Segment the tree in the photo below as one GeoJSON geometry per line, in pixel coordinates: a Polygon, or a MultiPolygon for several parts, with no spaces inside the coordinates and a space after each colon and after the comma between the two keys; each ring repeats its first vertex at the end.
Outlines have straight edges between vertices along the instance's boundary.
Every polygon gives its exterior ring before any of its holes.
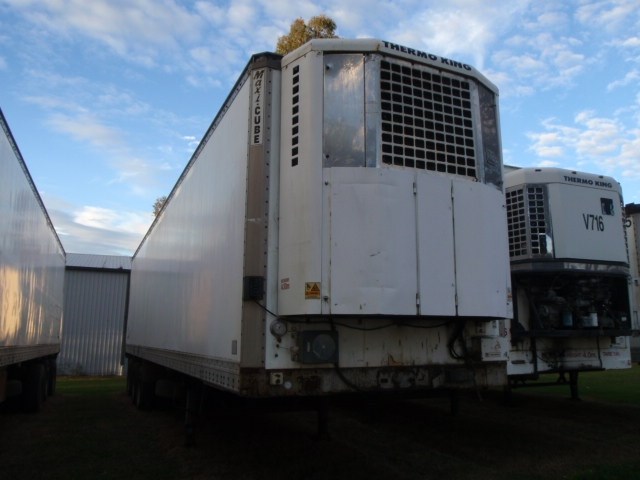
{"type": "Polygon", "coordinates": [[[156,216],[159,214],[163,207],[167,199],[167,196],[159,196],[155,201],[153,205],[153,215],[156,216]]]}
{"type": "Polygon", "coordinates": [[[284,55],[292,51],[301,46],[310,40],[316,38],[339,38],[335,35],[336,23],[330,17],[323,15],[319,15],[310,18],[307,24],[302,18],[296,19],[291,25],[289,34],[279,37],[277,42],[276,53],[284,55]]]}

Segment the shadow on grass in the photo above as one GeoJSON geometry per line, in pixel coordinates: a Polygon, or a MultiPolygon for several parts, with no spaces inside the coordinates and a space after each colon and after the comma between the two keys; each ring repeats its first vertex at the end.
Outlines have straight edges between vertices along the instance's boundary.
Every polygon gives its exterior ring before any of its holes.
{"type": "Polygon", "coordinates": [[[181,409],[164,406],[147,413],[136,409],[125,394],[125,378],[61,378],[57,395],[48,400],[39,415],[0,414],[0,462],[3,478],[15,480],[28,479],[256,479],[319,480],[423,479],[536,480],[561,479],[634,479],[640,470],[640,407],[567,400],[564,390],[559,396],[533,395],[518,390],[516,407],[506,408],[499,393],[489,391],[481,402],[473,395],[462,395],[460,415],[451,416],[447,399],[391,400],[373,406],[361,398],[334,406],[329,413],[331,441],[315,441],[316,412],[266,413],[251,409],[209,408],[198,426],[195,448],[185,448],[181,409]]]}

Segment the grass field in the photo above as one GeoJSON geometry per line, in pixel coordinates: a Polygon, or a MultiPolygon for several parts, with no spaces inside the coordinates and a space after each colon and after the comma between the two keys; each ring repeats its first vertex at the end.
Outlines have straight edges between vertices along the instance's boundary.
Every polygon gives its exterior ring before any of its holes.
{"type": "Polygon", "coordinates": [[[487,392],[481,402],[475,395],[463,396],[459,415],[449,416],[447,399],[440,398],[380,403],[372,419],[358,402],[337,407],[330,412],[331,440],[315,441],[315,413],[307,412],[260,414],[245,410],[212,410],[200,424],[195,448],[183,447],[182,412],[166,407],[149,412],[137,411],[124,392],[124,378],[60,378],[56,395],[48,400],[39,414],[0,413],[0,478],[13,480],[30,479],[288,479],[438,479],[547,480],[640,479],[640,366],[629,370],[591,373],[580,377],[581,401],[570,401],[567,387],[522,389],[516,392],[513,406],[503,405],[501,392],[487,392]]]}
{"type": "MultiPolygon", "coordinates": [[[[603,402],[612,402],[616,403],[640,406],[640,366],[635,365],[632,369],[626,370],[612,370],[604,372],[584,372],[579,374],[579,394],[582,399],[603,402]]],[[[536,387],[531,389],[531,392],[542,393],[552,395],[565,394],[568,387],[555,387],[536,387]]],[[[547,375],[540,381],[552,382],[557,378],[551,375],[547,375]]]]}

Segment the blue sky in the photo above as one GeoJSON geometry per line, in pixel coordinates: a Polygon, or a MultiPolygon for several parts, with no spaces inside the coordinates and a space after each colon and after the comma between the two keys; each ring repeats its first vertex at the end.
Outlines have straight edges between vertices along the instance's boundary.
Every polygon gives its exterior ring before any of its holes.
{"type": "Polygon", "coordinates": [[[0,104],[67,252],[132,255],[152,220],[152,205],[157,197],[168,194],[251,54],[274,49],[278,37],[288,32],[292,20],[324,13],[336,20],[338,35],[345,38],[374,37],[473,64],[499,88],[504,163],[520,166],[556,166],[612,176],[621,183],[626,203],[640,203],[640,0],[495,0],[409,0],[389,1],[361,0],[239,0],[221,1],[129,0],[0,0],[0,104]]]}

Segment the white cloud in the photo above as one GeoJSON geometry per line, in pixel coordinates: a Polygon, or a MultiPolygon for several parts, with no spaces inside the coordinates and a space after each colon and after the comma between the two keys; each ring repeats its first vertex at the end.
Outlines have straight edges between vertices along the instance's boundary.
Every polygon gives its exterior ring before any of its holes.
{"type": "Polygon", "coordinates": [[[206,46],[199,46],[191,49],[189,52],[190,57],[194,60],[199,67],[200,70],[210,74],[217,70],[219,62],[217,52],[213,48],[206,46]]]}
{"type": "Polygon", "coordinates": [[[640,162],[640,129],[636,129],[630,132],[629,131],[631,137],[628,141],[622,144],[620,150],[620,154],[617,162],[622,169],[622,174],[624,177],[631,178],[640,179],[640,170],[639,166],[640,162]]]}
{"type": "Polygon", "coordinates": [[[537,156],[544,158],[558,158],[564,156],[565,152],[565,146],[567,137],[566,132],[562,132],[560,128],[552,123],[554,119],[550,119],[543,123],[547,130],[546,132],[538,133],[528,133],[527,136],[533,142],[530,149],[534,151],[537,156]]]}
{"type": "Polygon", "coordinates": [[[509,78],[504,89],[502,84],[500,90],[508,96],[537,91],[547,91],[559,88],[567,90],[578,84],[579,78],[589,73],[597,73],[599,67],[606,64],[613,55],[609,50],[613,47],[635,48],[640,44],[639,38],[635,32],[640,22],[640,8],[636,0],[584,0],[577,8],[564,2],[529,2],[522,12],[520,25],[513,19],[498,42],[494,42],[491,57],[493,70],[505,71],[509,78]],[[614,42],[610,40],[612,31],[622,39],[614,42]]]}
{"type": "Polygon", "coordinates": [[[86,78],[79,76],[64,75],[54,72],[42,69],[28,68],[26,72],[28,78],[38,83],[43,86],[46,86],[48,90],[56,88],[69,88],[75,90],[79,88],[87,88],[91,82],[86,78]]]}
{"type": "Polygon", "coordinates": [[[230,22],[230,27],[235,28],[244,26],[254,24],[257,13],[256,9],[254,6],[254,2],[250,1],[240,1],[236,0],[235,2],[231,2],[228,12],[228,19],[230,22]]]}
{"type": "Polygon", "coordinates": [[[78,34],[108,46],[113,52],[137,62],[149,65],[155,62],[161,49],[177,49],[182,42],[194,40],[200,36],[203,23],[201,18],[173,0],[94,0],[90,1],[78,0],[70,0],[63,2],[56,0],[5,0],[8,4],[21,11],[23,15],[35,24],[57,34],[69,37],[78,34]]]}
{"type": "Polygon", "coordinates": [[[168,163],[169,162],[164,162],[158,166],[159,170],[168,171],[172,171],[176,169],[176,167],[175,166],[168,163]]]}
{"type": "MultiPolygon", "coordinates": [[[[279,21],[286,21],[286,29],[288,30],[290,23],[296,18],[302,18],[306,20],[315,15],[322,13],[329,14],[333,19],[333,13],[345,4],[339,0],[331,0],[320,2],[312,0],[257,0],[255,3],[259,4],[263,13],[268,14],[279,21]]],[[[352,0],[348,5],[361,12],[365,9],[359,8],[363,4],[363,0],[352,0]]],[[[369,1],[367,4],[373,9],[377,8],[369,1]]]]}
{"type": "Polygon", "coordinates": [[[99,207],[85,206],[79,211],[75,212],[73,220],[80,225],[98,228],[104,228],[113,223],[117,220],[118,216],[114,211],[99,207]]]}
{"type": "Polygon", "coordinates": [[[75,116],[60,114],[52,114],[47,122],[54,130],[68,135],[78,142],[88,143],[106,158],[106,165],[114,172],[111,180],[102,180],[102,187],[107,192],[109,188],[115,185],[125,185],[129,193],[139,197],[148,197],[153,195],[164,172],[168,172],[161,157],[150,162],[136,155],[133,149],[128,143],[124,132],[119,129],[108,126],[90,114],[80,114],[75,116]]]}
{"type": "Polygon", "coordinates": [[[394,40],[406,45],[410,45],[430,51],[446,57],[461,55],[473,59],[474,66],[480,69],[484,66],[485,56],[489,46],[493,44],[504,26],[499,24],[505,17],[499,12],[500,8],[487,8],[479,9],[476,15],[468,15],[459,8],[434,6],[430,8],[424,8],[399,23],[396,29],[392,30],[390,35],[394,40]]]}
{"type": "Polygon", "coordinates": [[[583,164],[593,164],[596,171],[604,170],[606,174],[616,173],[624,177],[640,178],[638,151],[640,151],[640,129],[627,129],[619,119],[598,116],[592,111],[584,110],[575,115],[573,125],[565,125],[552,118],[542,121],[543,132],[531,132],[526,135],[531,141],[530,149],[541,159],[583,164]]]}
{"type": "Polygon", "coordinates": [[[623,87],[636,82],[640,82],[640,71],[635,69],[626,74],[624,78],[610,82],[607,86],[607,91],[611,91],[621,87],[623,87]]]}
{"type": "MultiPolygon", "coordinates": [[[[181,167],[176,164],[160,158],[153,162],[148,161],[131,155],[125,155],[111,161],[111,166],[114,170],[115,175],[105,183],[105,189],[120,186],[124,186],[127,192],[140,199],[152,198],[157,195],[157,192],[167,188],[164,184],[169,181],[177,179],[172,174],[181,167]]],[[[174,157],[171,153],[170,157],[174,157]]]]}
{"type": "Polygon", "coordinates": [[[548,168],[559,167],[560,163],[555,161],[549,160],[544,160],[540,162],[536,165],[536,166],[544,168],[548,168]]]}
{"type": "Polygon", "coordinates": [[[144,234],[150,224],[150,213],[130,212],[124,212],[106,208],[93,206],[84,206],[74,212],[73,221],[79,225],[120,232],[127,232],[139,235],[144,234]]]}
{"type": "Polygon", "coordinates": [[[78,115],[74,117],[63,114],[54,114],[49,118],[47,123],[55,130],[69,135],[78,141],[87,142],[96,147],[114,149],[119,149],[124,146],[122,134],[118,129],[104,124],[92,114],[87,113],[78,115]]]}
{"type": "Polygon", "coordinates": [[[625,142],[625,138],[624,126],[618,121],[614,119],[604,118],[595,116],[594,112],[588,111],[584,111],[575,116],[575,121],[582,129],[576,139],[576,150],[579,155],[584,158],[604,158],[616,152],[625,142]]]}
{"type": "Polygon", "coordinates": [[[559,27],[563,26],[567,24],[567,16],[564,12],[554,11],[547,11],[549,12],[544,12],[535,18],[535,25],[530,24],[528,28],[533,28],[537,29],[541,28],[545,29],[559,27]]]}
{"type": "Polygon", "coordinates": [[[32,70],[32,90],[47,92],[47,95],[24,95],[23,100],[44,110],[44,124],[55,132],[68,136],[76,142],[90,146],[98,158],[93,168],[97,170],[106,167],[96,180],[107,192],[118,186],[126,185],[126,192],[140,198],[153,197],[155,190],[166,189],[166,179],[172,176],[165,166],[176,163],[184,154],[181,148],[170,148],[158,149],[149,144],[149,135],[163,135],[177,146],[181,146],[180,135],[170,130],[172,126],[186,127],[197,122],[191,118],[179,118],[175,114],[152,108],[148,103],[140,101],[134,93],[115,85],[89,81],[80,76],[67,76],[32,70]]]}
{"type": "Polygon", "coordinates": [[[96,93],[95,99],[92,103],[97,106],[100,110],[104,110],[114,112],[128,116],[134,116],[146,114],[150,112],[150,106],[146,103],[136,99],[134,95],[126,91],[124,91],[112,85],[100,86],[96,93]]]}
{"type": "Polygon", "coordinates": [[[616,0],[606,1],[599,0],[595,1],[588,1],[578,8],[575,15],[578,21],[590,27],[594,25],[612,32],[618,31],[622,25],[630,21],[637,21],[639,10],[637,0],[616,0]]]}
{"type": "Polygon", "coordinates": [[[490,53],[491,69],[502,72],[507,81],[499,85],[506,96],[520,96],[558,88],[566,89],[574,86],[578,77],[588,71],[589,67],[599,60],[598,53],[593,51],[590,41],[592,33],[586,26],[580,25],[579,29],[573,28],[576,22],[571,16],[571,7],[563,2],[527,2],[520,5],[520,10],[511,13],[507,19],[500,25],[500,37],[486,49],[490,53]]]}
{"type": "Polygon", "coordinates": [[[40,107],[47,110],[59,110],[76,113],[77,114],[84,114],[88,113],[86,109],[79,105],[74,101],[55,95],[28,95],[23,97],[23,100],[29,103],[40,107]]]}
{"type": "Polygon", "coordinates": [[[83,253],[113,255],[132,255],[153,220],[151,206],[148,212],[129,210],[122,208],[110,208],[94,206],[76,206],[61,198],[49,196],[45,194],[43,198],[50,216],[66,251],[70,253],[83,253]]]}
{"type": "Polygon", "coordinates": [[[630,37],[624,40],[617,43],[620,46],[626,48],[636,48],[640,47],[640,37],[636,36],[632,37],[630,37]]]}
{"type": "Polygon", "coordinates": [[[225,10],[221,7],[210,2],[206,1],[198,1],[195,5],[196,10],[204,19],[213,24],[217,26],[223,25],[225,21],[225,10]]]}
{"type": "Polygon", "coordinates": [[[187,142],[188,147],[191,152],[195,150],[195,149],[199,144],[200,143],[199,139],[194,136],[182,136],[181,138],[187,142]]]}
{"type": "Polygon", "coordinates": [[[530,45],[538,55],[540,60],[546,65],[547,73],[542,77],[541,81],[550,86],[559,86],[569,84],[575,76],[582,72],[588,62],[584,54],[575,52],[573,49],[581,43],[574,38],[570,37],[555,37],[548,33],[543,33],[533,38],[530,45]]]}

